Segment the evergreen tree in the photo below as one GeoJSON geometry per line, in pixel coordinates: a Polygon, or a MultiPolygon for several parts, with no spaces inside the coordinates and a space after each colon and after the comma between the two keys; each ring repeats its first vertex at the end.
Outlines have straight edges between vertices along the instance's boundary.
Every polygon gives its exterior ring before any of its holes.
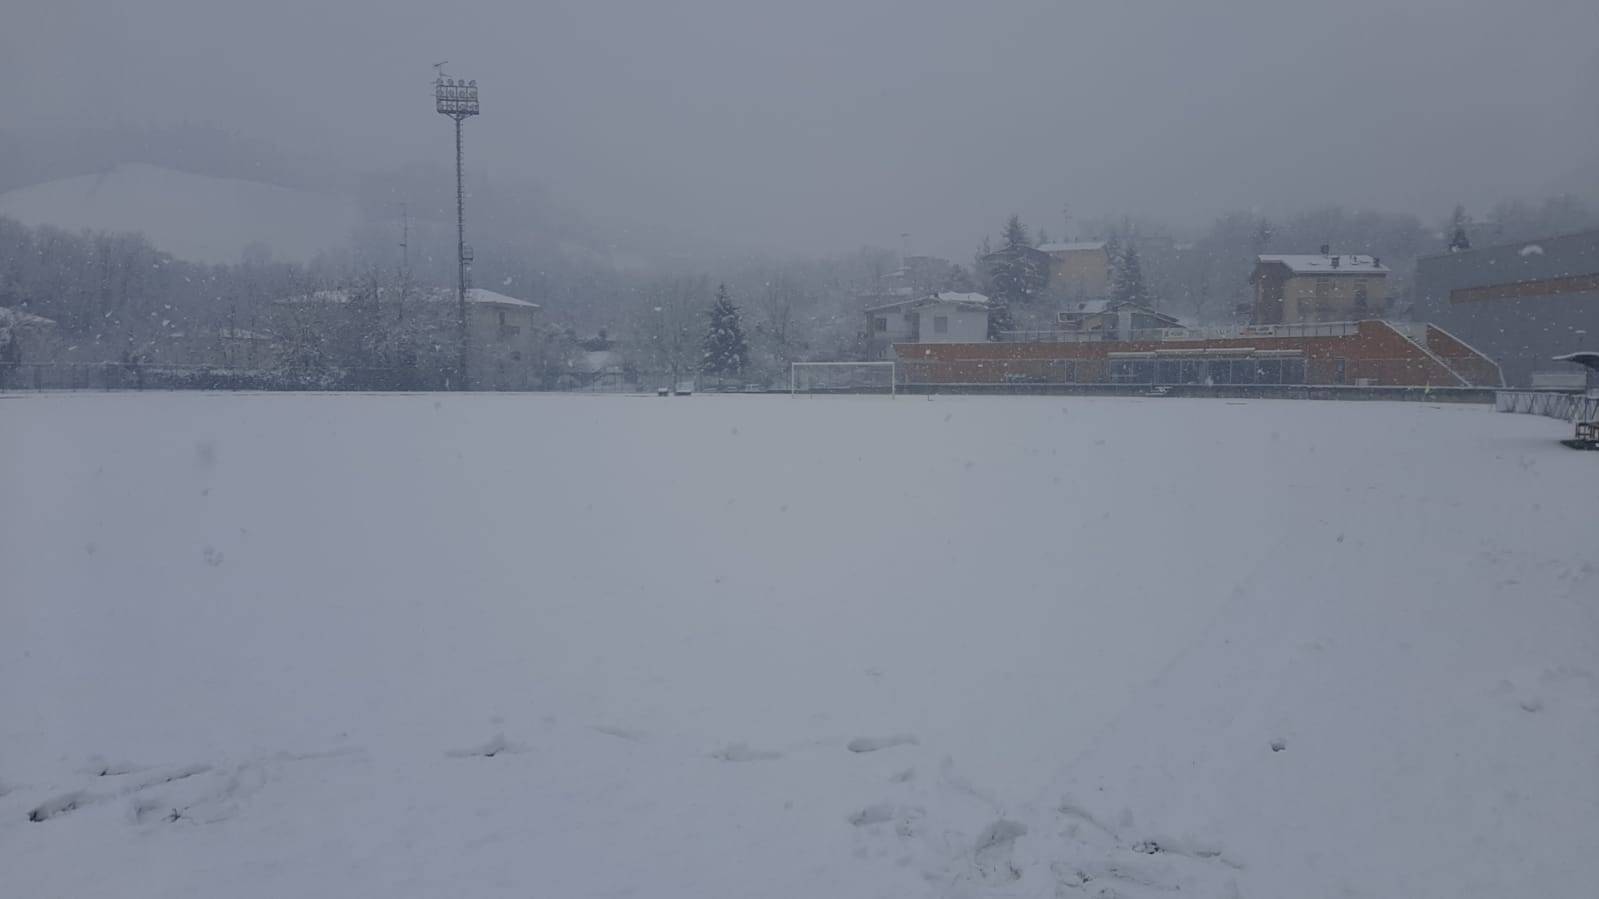
{"type": "Polygon", "coordinates": [[[1147,305],[1150,299],[1143,275],[1141,261],[1135,245],[1129,245],[1113,259],[1112,298],[1118,302],[1128,302],[1147,305]]]}
{"type": "Polygon", "coordinates": [[[1469,250],[1471,246],[1466,227],[1470,222],[1470,218],[1466,213],[1463,206],[1457,204],[1452,215],[1450,238],[1448,245],[1449,252],[1454,253],[1469,250]]]}
{"type": "Polygon", "coordinates": [[[1028,304],[1044,288],[1048,275],[1047,269],[1039,262],[1040,253],[1032,246],[1027,230],[1017,215],[1013,214],[1007,223],[1004,234],[1004,247],[983,259],[993,300],[1001,305],[1028,304]]]}
{"type": "Polygon", "coordinates": [[[1005,247],[1013,250],[1020,247],[1031,247],[1032,243],[1026,228],[1020,220],[1018,214],[1012,214],[1006,224],[1004,233],[1005,247]]]}
{"type": "Polygon", "coordinates": [[[987,336],[990,341],[1000,341],[1002,332],[1014,330],[1014,323],[1011,317],[1008,304],[1004,300],[997,298],[991,298],[989,307],[988,330],[987,336]]]}
{"type": "Polygon", "coordinates": [[[738,375],[743,369],[749,357],[748,346],[742,329],[738,307],[731,301],[726,285],[721,283],[718,288],[715,301],[709,313],[710,323],[703,344],[702,372],[719,376],[738,375]]]}
{"type": "Polygon", "coordinates": [[[1115,299],[1120,293],[1119,283],[1121,275],[1121,263],[1124,247],[1117,233],[1112,232],[1104,242],[1104,251],[1107,257],[1108,277],[1106,288],[1107,298],[1115,299]]]}

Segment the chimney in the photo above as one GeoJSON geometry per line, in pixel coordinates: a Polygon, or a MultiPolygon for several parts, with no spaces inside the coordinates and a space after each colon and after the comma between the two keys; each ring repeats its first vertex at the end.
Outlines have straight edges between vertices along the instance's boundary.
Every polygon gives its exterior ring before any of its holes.
{"type": "Polygon", "coordinates": [[[1372,256],[1372,266],[1375,270],[1375,268],[1380,266],[1380,257],[1372,256]]]}
{"type": "Polygon", "coordinates": [[[1340,256],[1335,255],[1330,257],[1332,267],[1336,269],[1340,267],[1340,256]]]}
{"type": "Polygon", "coordinates": [[[1330,254],[1330,244],[1322,244],[1320,248],[1321,254],[1325,256],[1330,254]]]}

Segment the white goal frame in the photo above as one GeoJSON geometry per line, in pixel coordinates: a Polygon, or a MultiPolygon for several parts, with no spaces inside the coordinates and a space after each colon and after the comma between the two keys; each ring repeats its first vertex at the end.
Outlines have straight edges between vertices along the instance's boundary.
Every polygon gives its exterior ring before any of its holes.
{"type": "Polygon", "coordinates": [[[792,397],[798,394],[798,372],[801,367],[812,368],[842,367],[859,368],[887,368],[889,376],[889,395],[893,397],[897,396],[897,363],[890,361],[850,361],[846,362],[791,362],[790,383],[790,392],[792,397]]]}

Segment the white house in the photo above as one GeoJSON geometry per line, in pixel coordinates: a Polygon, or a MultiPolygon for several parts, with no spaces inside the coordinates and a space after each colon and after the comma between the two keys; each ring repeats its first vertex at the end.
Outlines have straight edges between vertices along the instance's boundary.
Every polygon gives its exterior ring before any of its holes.
{"type": "Polygon", "coordinates": [[[885,358],[895,343],[964,343],[985,341],[988,335],[989,299],[977,293],[938,292],[915,299],[908,299],[866,309],[868,332],[874,357],[885,358]]]}

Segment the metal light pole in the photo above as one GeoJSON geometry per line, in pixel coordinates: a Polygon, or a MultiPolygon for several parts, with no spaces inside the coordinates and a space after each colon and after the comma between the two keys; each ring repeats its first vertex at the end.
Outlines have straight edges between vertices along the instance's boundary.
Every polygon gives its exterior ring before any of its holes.
{"type": "Polygon", "coordinates": [[[445,78],[441,69],[435,81],[436,111],[453,119],[455,131],[458,243],[458,307],[460,347],[459,362],[460,389],[468,390],[468,376],[467,264],[469,256],[464,239],[464,195],[462,133],[462,125],[465,119],[479,114],[478,88],[475,80],[445,78]]]}

